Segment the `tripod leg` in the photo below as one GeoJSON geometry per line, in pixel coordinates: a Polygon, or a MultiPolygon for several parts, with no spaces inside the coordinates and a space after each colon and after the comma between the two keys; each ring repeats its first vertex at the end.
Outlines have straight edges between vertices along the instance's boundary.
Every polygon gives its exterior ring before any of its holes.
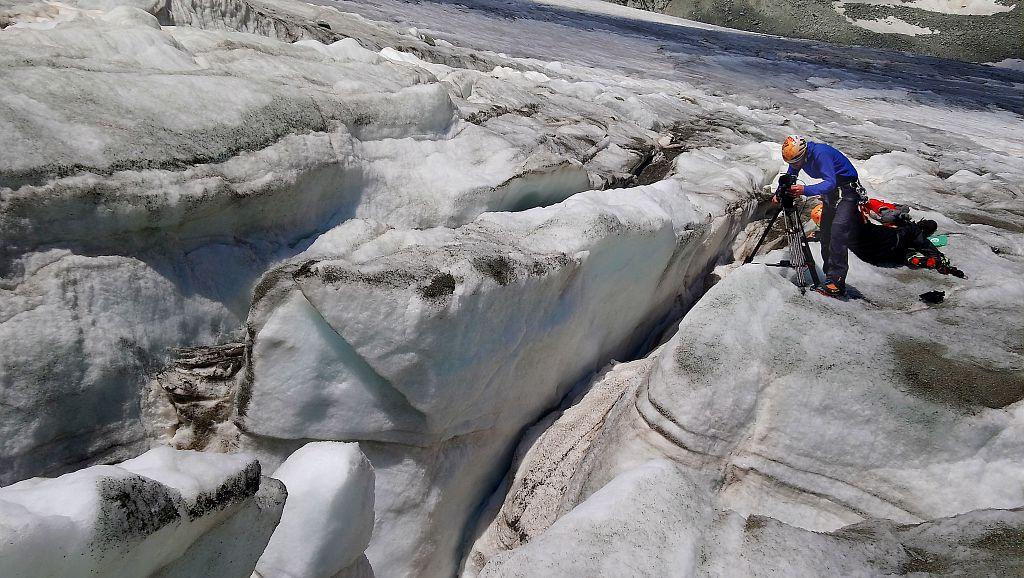
{"type": "Polygon", "coordinates": [[[744,261],[744,264],[748,264],[751,262],[766,239],[779,215],[783,209],[781,205],[775,213],[770,219],[766,228],[760,238],[751,252],[744,261]]]}
{"type": "Polygon", "coordinates": [[[805,233],[801,233],[802,246],[806,263],[814,286],[819,286],[821,283],[817,273],[816,266],[813,256],[810,250],[808,241],[805,233]]]}
{"type": "Polygon", "coordinates": [[[785,211],[785,221],[788,245],[792,265],[796,273],[795,283],[803,293],[803,288],[808,285],[806,271],[807,267],[806,256],[803,250],[802,241],[802,226],[797,211],[795,209],[785,211]]]}
{"type": "Polygon", "coordinates": [[[802,265],[807,270],[812,282],[812,286],[820,286],[820,281],[817,272],[816,265],[812,254],[810,250],[809,243],[801,221],[797,213],[795,211],[791,216],[791,221],[789,224],[793,227],[792,231],[795,238],[795,246],[794,251],[800,252],[802,265]]]}

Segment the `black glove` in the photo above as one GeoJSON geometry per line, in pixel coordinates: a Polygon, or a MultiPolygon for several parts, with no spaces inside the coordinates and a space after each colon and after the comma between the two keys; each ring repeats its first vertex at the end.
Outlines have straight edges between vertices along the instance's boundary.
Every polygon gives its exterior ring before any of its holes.
{"type": "Polygon", "coordinates": [[[941,274],[948,274],[963,279],[967,278],[964,272],[953,266],[951,264],[947,257],[944,256],[939,259],[939,261],[934,269],[941,274]]]}

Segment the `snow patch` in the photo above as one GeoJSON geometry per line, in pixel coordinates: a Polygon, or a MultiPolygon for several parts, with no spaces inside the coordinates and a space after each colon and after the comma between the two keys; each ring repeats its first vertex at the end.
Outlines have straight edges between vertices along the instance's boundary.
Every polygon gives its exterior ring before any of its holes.
{"type": "Polygon", "coordinates": [[[1011,11],[1015,8],[1016,4],[1009,4],[995,0],[858,0],[854,2],[839,0],[833,4],[841,6],[847,4],[864,4],[878,6],[896,6],[913,8],[945,14],[970,15],[988,16],[1011,11]]]}
{"type": "Polygon", "coordinates": [[[1024,72],[1024,59],[1009,58],[993,63],[989,63],[991,66],[1024,72]]]}
{"type": "Polygon", "coordinates": [[[940,31],[915,25],[894,16],[888,16],[882,19],[876,19],[872,20],[847,18],[847,20],[856,26],[878,33],[887,34],[897,34],[909,36],[916,36],[936,34],[940,31]]]}
{"type": "Polygon", "coordinates": [[[744,34],[754,34],[746,32],[667,15],[647,10],[630,7],[619,3],[596,0],[535,0],[537,4],[561,7],[588,13],[613,16],[632,20],[698,29],[713,30],[727,30],[731,33],[744,34]]]}

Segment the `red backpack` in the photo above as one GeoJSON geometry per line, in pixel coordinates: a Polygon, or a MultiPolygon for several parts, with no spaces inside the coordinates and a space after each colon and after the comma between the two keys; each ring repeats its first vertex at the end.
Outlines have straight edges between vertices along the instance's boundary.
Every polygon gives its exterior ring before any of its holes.
{"type": "Polygon", "coordinates": [[[911,219],[909,215],[910,207],[905,205],[900,205],[880,200],[880,199],[869,198],[867,201],[860,203],[860,209],[862,218],[864,222],[873,222],[877,224],[889,227],[897,227],[902,223],[910,222],[911,219]]]}

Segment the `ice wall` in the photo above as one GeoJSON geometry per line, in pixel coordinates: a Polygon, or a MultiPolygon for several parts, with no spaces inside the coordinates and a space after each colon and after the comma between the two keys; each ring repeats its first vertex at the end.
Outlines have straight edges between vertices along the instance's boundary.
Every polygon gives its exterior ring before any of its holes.
{"type": "MultiPolygon", "coordinates": [[[[460,119],[492,106],[483,86],[501,81],[473,69],[444,80],[423,66],[390,60],[350,38],[327,45],[310,40],[294,44],[263,36],[182,26],[160,28],[158,17],[135,6],[41,3],[3,8],[10,25],[0,30],[1,135],[6,145],[0,155],[0,335],[6,347],[0,368],[7,403],[1,404],[0,483],[43,473],[61,473],[78,463],[129,458],[148,447],[136,402],[150,377],[170,360],[170,348],[236,340],[256,281],[275,261],[298,254],[321,233],[351,217],[373,218],[394,226],[457,226],[488,210],[520,209],[557,202],[592,185],[592,179],[638,160],[626,155],[595,161],[584,154],[593,143],[576,134],[549,140],[558,118],[521,126],[460,119]]],[[[362,35],[364,44],[418,48],[454,64],[468,52],[435,45],[329,9],[324,16],[335,29],[362,35]]],[[[275,13],[275,21],[300,21],[302,5],[290,4],[275,13]]],[[[614,137],[623,142],[644,131],[632,124],[614,137]]],[[[509,96],[537,99],[520,90],[509,96]]],[[[146,8],[163,17],[157,4],[146,8]]]]}
{"type": "Polygon", "coordinates": [[[745,220],[766,171],[759,164],[774,164],[772,148],[755,145],[731,153],[750,164],[735,164],[727,179],[715,173],[716,194],[704,194],[709,181],[701,177],[726,156],[724,151],[703,151],[678,158],[693,180],[671,179],[646,187],[580,194],[555,206],[516,213],[489,213],[458,229],[392,230],[360,222],[347,223],[262,280],[247,325],[251,342],[235,420],[243,433],[241,445],[270,456],[290,446],[281,440],[359,440],[377,472],[377,522],[368,555],[376,570],[388,575],[441,574],[453,572],[462,532],[435,532],[436,527],[464,528],[489,487],[494,484],[520,431],[563,397],[572,385],[613,358],[632,355],[671,310],[685,307],[745,220]]]}

